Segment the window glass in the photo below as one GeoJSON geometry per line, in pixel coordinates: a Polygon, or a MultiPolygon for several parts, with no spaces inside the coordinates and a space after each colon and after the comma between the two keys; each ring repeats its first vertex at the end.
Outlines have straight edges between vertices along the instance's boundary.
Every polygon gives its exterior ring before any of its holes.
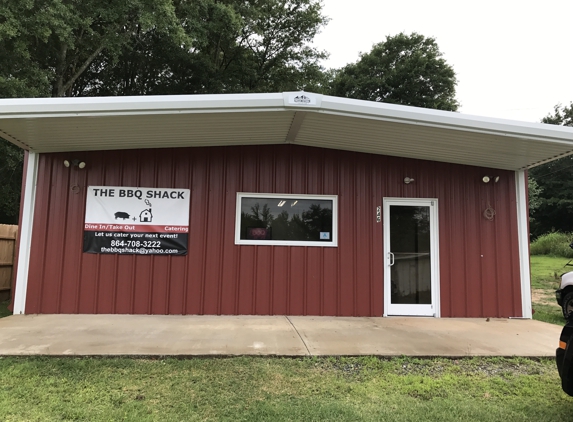
{"type": "Polygon", "coordinates": [[[294,244],[332,246],[336,245],[335,221],[336,209],[336,197],[328,196],[312,196],[245,194],[238,194],[238,221],[239,230],[237,243],[250,244],[294,244]]]}

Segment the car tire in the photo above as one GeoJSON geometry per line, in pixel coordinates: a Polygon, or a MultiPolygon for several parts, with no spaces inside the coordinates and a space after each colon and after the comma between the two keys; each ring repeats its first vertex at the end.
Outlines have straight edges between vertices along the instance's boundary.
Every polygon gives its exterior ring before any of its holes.
{"type": "Polygon", "coordinates": [[[562,306],[562,310],[564,318],[567,319],[569,315],[569,314],[573,312],[573,291],[571,291],[566,294],[563,299],[562,306]]]}

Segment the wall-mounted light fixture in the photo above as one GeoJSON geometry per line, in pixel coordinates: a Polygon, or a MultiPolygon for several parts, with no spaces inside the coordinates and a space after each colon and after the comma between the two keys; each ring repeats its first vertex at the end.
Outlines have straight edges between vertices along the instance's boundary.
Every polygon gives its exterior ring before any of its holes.
{"type": "Polygon", "coordinates": [[[404,183],[407,184],[408,184],[412,183],[415,179],[409,177],[405,177],[404,179],[404,183]]]}
{"type": "Polygon", "coordinates": [[[493,180],[494,183],[498,183],[500,179],[500,177],[498,176],[488,176],[486,175],[482,177],[482,182],[487,184],[488,183],[493,180]]]}
{"type": "Polygon", "coordinates": [[[64,166],[69,168],[71,166],[77,167],[80,169],[81,169],[85,168],[86,164],[86,163],[77,159],[74,159],[70,161],[68,160],[64,160],[63,165],[64,163],[64,166]]]}

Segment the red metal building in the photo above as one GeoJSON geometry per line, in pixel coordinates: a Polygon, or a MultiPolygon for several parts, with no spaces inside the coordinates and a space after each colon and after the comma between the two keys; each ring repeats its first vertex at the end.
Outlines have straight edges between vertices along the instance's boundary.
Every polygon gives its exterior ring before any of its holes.
{"type": "Polygon", "coordinates": [[[465,116],[460,114],[301,93],[123,98],[0,100],[0,135],[27,150],[16,289],[14,299],[14,313],[79,313],[380,316],[417,315],[444,317],[531,317],[528,246],[526,168],[573,152],[573,132],[570,128],[465,116]],[[188,200],[171,208],[182,208],[187,223],[159,222],[161,196],[188,200]],[[94,190],[134,191],[149,203],[136,214],[129,208],[138,198],[92,198],[94,190]],[[161,243],[166,238],[184,239],[184,250],[169,249],[161,243]],[[87,246],[89,236],[101,236],[101,245],[87,246]],[[111,219],[104,222],[106,205],[111,219]]]}

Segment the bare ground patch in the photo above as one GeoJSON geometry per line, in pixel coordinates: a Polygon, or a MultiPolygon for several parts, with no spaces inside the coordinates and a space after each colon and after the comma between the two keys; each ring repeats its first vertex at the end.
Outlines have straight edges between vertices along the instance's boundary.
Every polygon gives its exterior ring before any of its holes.
{"type": "Polygon", "coordinates": [[[545,305],[556,306],[554,307],[559,308],[559,306],[556,301],[554,291],[549,291],[545,289],[532,289],[532,303],[535,303],[545,305]]]}

